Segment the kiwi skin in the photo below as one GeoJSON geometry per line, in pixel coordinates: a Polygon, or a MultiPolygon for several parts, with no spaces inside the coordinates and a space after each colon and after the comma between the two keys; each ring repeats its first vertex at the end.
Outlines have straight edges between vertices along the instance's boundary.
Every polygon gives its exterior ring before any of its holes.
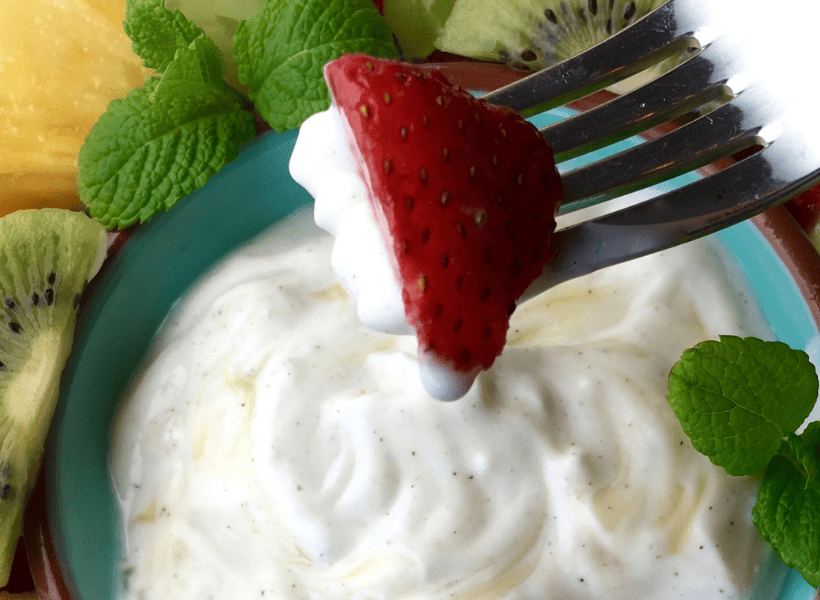
{"type": "Polygon", "coordinates": [[[530,70],[539,70],[566,59],[594,45],[644,16],[665,2],[665,0],[491,0],[457,0],[436,42],[436,46],[441,50],[484,60],[504,62],[514,67],[530,70]]]}
{"type": "Polygon", "coordinates": [[[106,255],[107,235],[104,227],[81,213],[58,209],[16,211],[0,219],[0,588],[7,583],[12,560],[21,530],[25,504],[39,471],[44,442],[59,394],[60,376],[71,350],[79,298],[87,282],[99,269],[106,255]]]}

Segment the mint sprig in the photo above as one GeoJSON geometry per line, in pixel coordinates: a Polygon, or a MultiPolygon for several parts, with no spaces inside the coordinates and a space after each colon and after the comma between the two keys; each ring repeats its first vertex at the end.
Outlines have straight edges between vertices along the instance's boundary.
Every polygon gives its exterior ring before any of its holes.
{"type": "Polygon", "coordinates": [[[391,31],[370,0],[265,0],[259,13],[254,17],[240,24],[234,36],[234,56],[238,65],[239,81],[250,89],[249,95],[259,113],[272,128],[279,131],[298,127],[308,116],[329,107],[330,98],[322,73],[323,64],[346,53],[363,53],[386,58],[398,57],[391,31]]]}
{"type": "MultiPolygon", "coordinates": [[[[201,33],[192,42],[174,49],[173,58],[162,63],[164,71],[160,76],[150,78],[144,87],[133,91],[122,99],[113,101],[90,131],[79,153],[78,187],[81,198],[92,216],[109,229],[127,227],[137,222],[145,222],[158,212],[169,209],[185,196],[200,188],[223,167],[237,157],[241,146],[255,137],[254,113],[243,107],[241,98],[223,82],[224,65],[216,45],[201,33]]],[[[161,0],[146,0],[140,6],[161,4],[161,0]]],[[[182,44],[187,37],[173,38],[182,44]]]]}
{"type": "Polygon", "coordinates": [[[818,395],[818,378],[814,367],[805,353],[778,342],[766,342],[753,338],[722,336],[719,341],[707,341],[685,351],[670,373],[668,400],[694,447],[732,475],[750,475],[766,467],[753,515],[754,523],[764,539],[776,550],[785,564],[797,569],[811,586],[820,587],[820,481],[817,476],[820,469],[820,423],[810,423],[801,435],[794,434],[811,412],[818,395]]]}
{"type": "Polygon", "coordinates": [[[753,522],[762,535],[778,552],[785,564],[796,567],[810,585],[820,587],[820,485],[816,478],[819,459],[817,452],[820,447],[820,423],[815,422],[810,424],[802,435],[793,437],[789,444],[789,450],[773,459],[767,469],[759,491],[758,499],[753,512],[753,522]]]}
{"type": "MultiPolygon", "coordinates": [[[[145,65],[158,73],[123,99],[113,101],[89,133],[79,153],[78,190],[91,215],[111,230],[146,221],[161,210],[168,210],[187,195],[202,187],[212,176],[237,157],[241,146],[257,135],[251,101],[226,84],[224,60],[216,44],[181,12],[166,10],[163,0],[127,0],[124,28],[131,39],[134,52],[143,59],[145,65]]],[[[323,64],[348,52],[364,52],[384,57],[398,56],[390,30],[370,0],[265,0],[257,16],[240,24],[234,39],[234,51],[242,83],[248,84],[257,112],[276,130],[296,128],[310,115],[326,108],[330,102],[322,71],[323,64]]]]}

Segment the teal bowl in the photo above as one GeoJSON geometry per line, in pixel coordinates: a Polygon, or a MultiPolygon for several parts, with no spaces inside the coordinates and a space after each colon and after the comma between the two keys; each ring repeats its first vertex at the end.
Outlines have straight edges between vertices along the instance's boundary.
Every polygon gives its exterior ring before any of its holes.
{"type": "MultiPolygon", "coordinates": [[[[43,473],[26,515],[25,538],[37,590],[42,600],[113,600],[118,583],[119,545],[118,507],[109,476],[108,452],[110,428],[119,400],[170,308],[192,283],[225,254],[312,200],[289,176],[287,166],[297,132],[267,132],[244,147],[238,159],[168,213],[159,214],[148,223],[135,229],[89,289],[78,322],[74,351],[63,375],[60,400],[47,443],[43,473]]],[[[820,258],[784,209],[777,209],[717,234],[747,278],[777,338],[796,348],[806,349],[814,360],[820,357],[820,258]]],[[[811,600],[816,593],[797,573],[774,563],[764,566],[758,597],[773,600],[811,600]]],[[[447,65],[447,72],[471,89],[489,89],[517,76],[508,72],[486,67],[447,65]]],[[[535,118],[538,125],[568,116],[565,108],[535,118]]],[[[664,186],[685,184],[686,175],[664,186]]]]}

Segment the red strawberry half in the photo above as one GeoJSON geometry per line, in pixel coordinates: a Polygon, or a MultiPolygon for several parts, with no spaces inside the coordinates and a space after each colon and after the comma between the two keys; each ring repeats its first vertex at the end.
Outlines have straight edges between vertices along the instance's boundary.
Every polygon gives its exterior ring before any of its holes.
{"type": "Polygon", "coordinates": [[[549,243],[562,190],[551,150],[534,127],[510,109],[489,105],[450,83],[440,73],[425,74],[411,65],[359,55],[347,55],[325,66],[325,76],[336,105],[345,120],[352,147],[370,191],[372,207],[391,255],[402,291],[406,320],[417,332],[420,353],[434,354],[448,368],[467,373],[489,368],[503,348],[514,305],[531,282],[540,275],[548,256],[549,243]]]}

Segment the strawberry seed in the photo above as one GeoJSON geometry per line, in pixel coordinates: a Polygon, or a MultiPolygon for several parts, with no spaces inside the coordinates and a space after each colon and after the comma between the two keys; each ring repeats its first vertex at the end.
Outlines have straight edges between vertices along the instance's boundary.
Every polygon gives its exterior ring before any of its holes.
{"type": "Polygon", "coordinates": [[[453,333],[457,333],[462,329],[463,325],[463,319],[459,317],[455,319],[453,326],[453,333]]]}
{"type": "Polygon", "coordinates": [[[420,275],[417,281],[418,290],[422,292],[422,293],[426,291],[427,285],[427,281],[425,277],[426,276],[420,275]]]}
{"type": "Polygon", "coordinates": [[[450,192],[446,190],[443,190],[441,196],[441,202],[442,206],[447,205],[450,199],[450,192]]]}
{"type": "Polygon", "coordinates": [[[512,220],[508,220],[505,224],[505,233],[508,240],[512,241],[516,239],[514,228],[514,224],[512,220]]]}
{"type": "Polygon", "coordinates": [[[390,95],[389,93],[385,93],[383,98],[384,98],[385,105],[386,104],[390,104],[392,100],[390,95]]]}
{"type": "Polygon", "coordinates": [[[363,105],[359,108],[362,114],[365,118],[369,118],[370,116],[370,111],[368,106],[367,105],[363,105]]]}
{"type": "Polygon", "coordinates": [[[509,274],[512,279],[517,279],[521,274],[521,266],[519,261],[517,258],[512,261],[510,268],[509,274]]]}

